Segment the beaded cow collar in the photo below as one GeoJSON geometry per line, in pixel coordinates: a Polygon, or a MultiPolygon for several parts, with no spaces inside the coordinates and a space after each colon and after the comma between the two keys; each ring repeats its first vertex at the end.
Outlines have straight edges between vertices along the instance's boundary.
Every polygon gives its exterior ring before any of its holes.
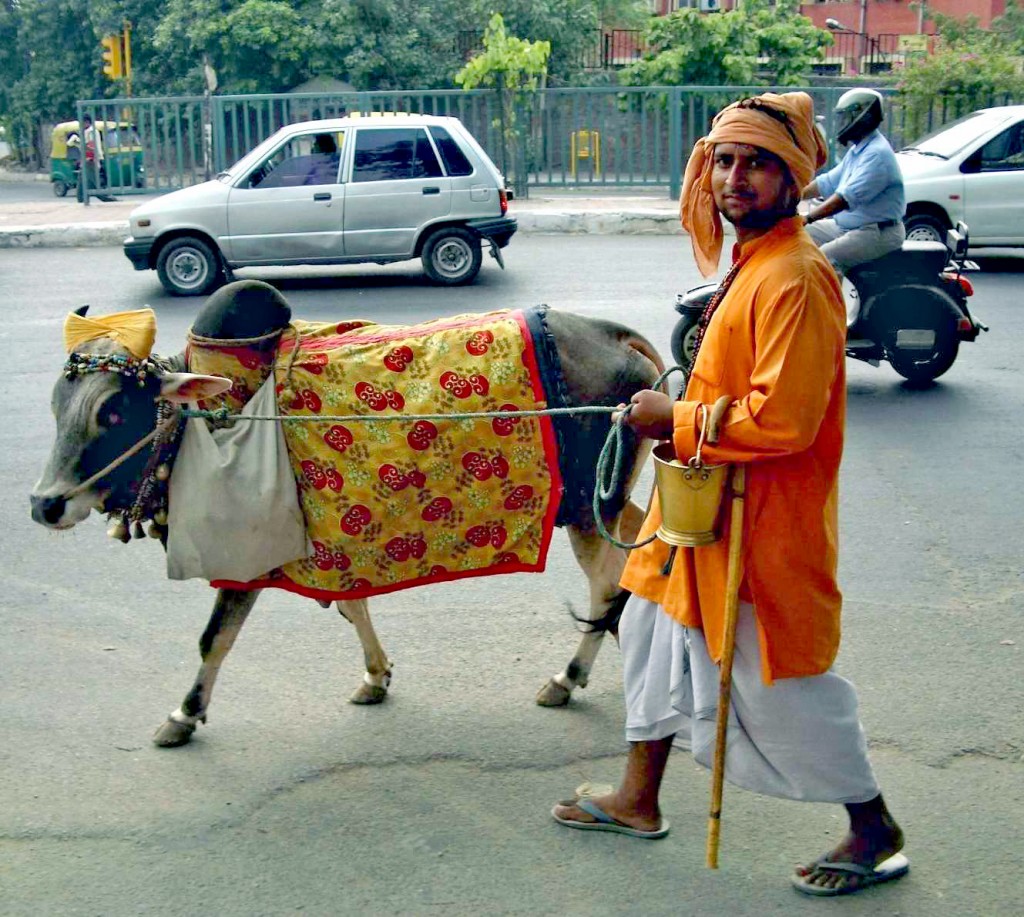
{"type": "Polygon", "coordinates": [[[65,378],[70,379],[97,372],[113,373],[129,378],[135,378],[140,387],[145,387],[147,378],[159,376],[160,366],[153,357],[147,357],[140,359],[129,355],[119,354],[109,354],[105,355],[71,352],[63,368],[65,378]]]}

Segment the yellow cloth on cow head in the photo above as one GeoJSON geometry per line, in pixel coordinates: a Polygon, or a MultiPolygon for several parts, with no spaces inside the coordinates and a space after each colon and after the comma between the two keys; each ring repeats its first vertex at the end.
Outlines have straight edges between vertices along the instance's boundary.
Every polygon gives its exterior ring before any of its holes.
{"type": "Polygon", "coordinates": [[[67,316],[64,327],[64,340],[67,353],[77,352],[82,345],[99,338],[107,337],[124,347],[137,359],[145,359],[150,355],[156,334],[156,318],[152,309],[145,308],[90,318],[73,313],[67,316]]]}
{"type": "Polygon", "coordinates": [[[686,167],[680,203],[680,216],[683,227],[689,234],[698,268],[706,278],[717,271],[723,243],[722,221],[713,198],[711,183],[714,146],[719,143],[738,143],[760,147],[776,155],[788,166],[798,193],[809,184],[815,173],[827,160],[827,151],[823,137],[815,125],[812,98],[803,91],[780,94],[769,93],[736,102],[721,111],[714,119],[710,133],[697,141],[686,167]]]}

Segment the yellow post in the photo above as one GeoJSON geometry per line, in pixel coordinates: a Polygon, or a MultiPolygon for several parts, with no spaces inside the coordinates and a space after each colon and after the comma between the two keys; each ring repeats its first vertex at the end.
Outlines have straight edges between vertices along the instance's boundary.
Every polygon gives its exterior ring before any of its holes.
{"type": "Polygon", "coordinates": [[[577,160],[590,159],[592,164],[592,174],[600,174],[600,132],[591,130],[583,129],[571,132],[571,146],[570,153],[572,178],[576,179],[577,160]]]}
{"type": "Polygon", "coordinates": [[[126,92],[127,97],[131,97],[131,74],[132,68],[131,45],[131,23],[126,21],[123,30],[123,63],[126,92]]]}

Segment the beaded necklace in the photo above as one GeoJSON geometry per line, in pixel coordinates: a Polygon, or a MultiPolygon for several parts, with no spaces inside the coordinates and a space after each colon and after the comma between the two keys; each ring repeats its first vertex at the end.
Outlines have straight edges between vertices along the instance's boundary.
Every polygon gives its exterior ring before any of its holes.
{"type": "Polygon", "coordinates": [[[103,355],[72,352],[65,363],[63,371],[65,378],[70,379],[96,372],[114,373],[129,378],[136,378],[138,386],[143,388],[149,376],[155,377],[159,375],[159,365],[150,357],[139,359],[129,355],[115,354],[103,355]]]}
{"type": "MultiPolygon", "coordinates": [[[[108,535],[124,543],[147,536],[142,523],[149,519],[148,536],[166,542],[167,533],[168,483],[177,446],[180,415],[170,402],[158,398],[156,409],[156,423],[154,431],[100,472],[74,490],[83,489],[129,458],[148,440],[151,444],[149,457],[139,481],[135,497],[130,507],[108,513],[108,535]]],[[[153,357],[139,358],[121,354],[99,355],[72,352],[64,365],[64,377],[70,380],[94,373],[113,373],[136,381],[141,389],[149,378],[160,378],[161,365],[153,357]]]]}
{"type": "Polygon", "coordinates": [[[691,375],[696,362],[698,353],[701,346],[707,329],[718,307],[724,298],[736,275],[742,262],[738,260],[732,265],[703,311],[699,323],[698,332],[694,344],[692,356],[687,374],[687,379],[691,375]]]}

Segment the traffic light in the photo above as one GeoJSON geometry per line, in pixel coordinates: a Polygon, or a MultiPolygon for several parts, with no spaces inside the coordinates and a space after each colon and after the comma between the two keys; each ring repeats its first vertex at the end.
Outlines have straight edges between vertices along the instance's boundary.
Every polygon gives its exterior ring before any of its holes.
{"type": "Polygon", "coordinates": [[[122,38],[120,34],[104,36],[100,41],[103,48],[102,57],[104,62],[103,67],[103,73],[110,79],[118,79],[124,77],[124,70],[122,52],[122,38]]]}

